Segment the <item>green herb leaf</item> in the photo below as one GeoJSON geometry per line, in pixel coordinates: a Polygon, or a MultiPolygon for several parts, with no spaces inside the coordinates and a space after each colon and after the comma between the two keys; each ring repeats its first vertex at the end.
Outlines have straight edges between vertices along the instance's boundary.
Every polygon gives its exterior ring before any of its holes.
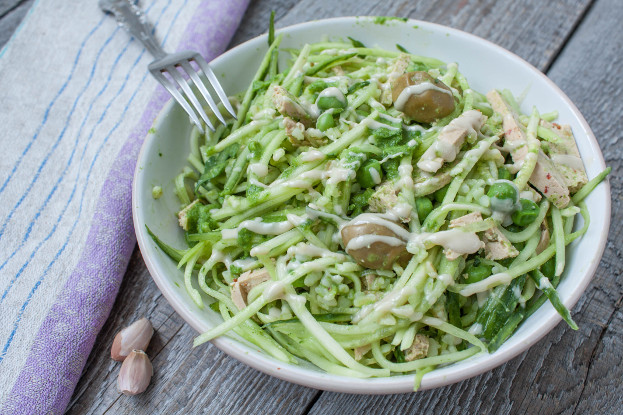
{"type": "Polygon", "coordinates": [[[196,185],[197,188],[204,185],[209,181],[219,176],[225,169],[230,158],[235,157],[239,148],[239,144],[235,143],[225,148],[222,152],[209,156],[205,163],[204,172],[199,179],[196,185]]]}
{"type": "Polygon", "coordinates": [[[360,48],[365,48],[366,46],[360,41],[353,38],[349,36],[348,37],[348,38],[351,42],[353,46],[353,47],[360,48]]]}

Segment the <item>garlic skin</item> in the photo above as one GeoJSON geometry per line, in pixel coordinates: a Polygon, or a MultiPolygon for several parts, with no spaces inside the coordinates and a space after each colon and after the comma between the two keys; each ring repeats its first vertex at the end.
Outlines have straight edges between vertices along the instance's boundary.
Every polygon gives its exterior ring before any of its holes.
{"type": "Polygon", "coordinates": [[[147,389],[153,374],[153,367],[147,355],[141,350],[132,350],[124,361],[120,370],[117,383],[119,391],[126,395],[134,395],[142,393],[147,389]]]}
{"type": "Polygon", "coordinates": [[[132,350],[146,350],[154,332],[153,327],[149,320],[145,318],[144,317],[118,332],[114,339],[111,349],[111,359],[118,361],[123,361],[130,354],[132,350]]]}

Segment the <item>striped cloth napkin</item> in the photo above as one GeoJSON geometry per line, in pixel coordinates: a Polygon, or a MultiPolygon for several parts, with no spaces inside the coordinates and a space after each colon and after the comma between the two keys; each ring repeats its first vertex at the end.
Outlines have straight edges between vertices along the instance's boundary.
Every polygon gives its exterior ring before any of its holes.
{"type": "MultiPolygon", "coordinates": [[[[63,413],[74,389],[96,337],[110,311],[135,243],[131,214],[131,184],[136,158],[143,139],[156,115],[169,97],[148,74],[147,65],[152,59],[139,43],[118,27],[114,19],[100,12],[96,1],[66,0],[38,0],[12,39],[0,53],[0,115],[2,156],[0,160],[0,414],[63,413]]],[[[225,50],[245,11],[249,0],[143,0],[141,4],[166,50],[198,50],[209,61],[225,50]]]]}

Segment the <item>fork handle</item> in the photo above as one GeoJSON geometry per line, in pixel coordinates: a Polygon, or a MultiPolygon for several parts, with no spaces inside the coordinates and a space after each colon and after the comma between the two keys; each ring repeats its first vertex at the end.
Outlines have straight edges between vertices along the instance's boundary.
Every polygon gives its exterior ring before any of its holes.
{"type": "Polygon", "coordinates": [[[163,58],[166,54],[160,46],[152,33],[152,28],[147,22],[146,16],[140,8],[128,0],[99,0],[99,5],[102,10],[113,14],[119,26],[123,28],[129,32],[144,45],[149,52],[157,59],[163,58]]]}

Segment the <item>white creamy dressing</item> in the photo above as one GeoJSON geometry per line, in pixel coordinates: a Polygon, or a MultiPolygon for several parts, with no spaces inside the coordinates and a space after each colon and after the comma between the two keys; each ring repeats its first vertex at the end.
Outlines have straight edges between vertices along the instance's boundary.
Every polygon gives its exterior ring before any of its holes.
{"type": "Polygon", "coordinates": [[[343,167],[338,164],[334,164],[329,170],[320,170],[316,169],[302,173],[295,178],[284,181],[282,180],[276,180],[269,186],[272,187],[278,185],[295,188],[302,188],[306,189],[312,187],[312,183],[318,180],[327,180],[327,183],[334,184],[354,179],[356,174],[354,170],[343,167]]]}
{"type": "Polygon", "coordinates": [[[475,253],[485,245],[483,243],[475,232],[466,232],[459,228],[442,231],[434,233],[414,233],[409,240],[409,244],[413,244],[426,249],[426,243],[442,246],[443,248],[454,252],[461,255],[475,253]]]}
{"type": "Polygon", "coordinates": [[[300,305],[304,305],[306,301],[305,297],[304,297],[300,295],[292,294],[288,294],[284,296],[284,298],[287,302],[292,304],[293,303],[300,305]]]}
{"type": "Polygon", "coordinates": [[[405,303],[409,297],[415,293],[415,288],[407,286],[398,290],[394,290],[388,293],[380,300],[373,304],[367,305],[361,308],[361,310],[356,313],[351,320],[354,325],[373,312],[386,313],[399,306],[405,303]]]}
{"type": "Polygon", "coordinates": [[[239,230],[238,228],[234,228],[232,229],[225,229],[221,230],[221,237],[226,240],[229,239],[237,239],[239,230]]]}
{"type": "Polygon", "coordinates": [[[476,298],[478,305],[479,308],[482,308],[488,299],[489,293],[488,291],[484,291],[482,292],[476,293],[476,298]]]}
{"type": "Polygon", "coordinates": [[[267,119],[273,119],[276,113],[276,109],[272,108],[267,108],[257,112],[252,116],[252,120],[267,119]]]}
{"type": "Polygon", "coordinates": [[[310,257],[343,257],[343,255],[308,243],[300,243],[290,247],[287,251],[287,255],[291,257],[301,256],[310,257]]]}
{"type": "Polygon", "coordinates": [[[281,281],[270,281],[266,283],[266,284],[262,295],[267,302],[270,302],[284,297],[286,285],[281,281]]]}
{"type": "Polygon", "coordinates": [[[268,188],[269,186],[265,184],[260,182],[257,178],[253,176],[249,176],[248,179],[249,184],[257,186],[263,188],[268,188]]]}
{"type": "Polygon", "coordinates": [[[261,218],[255,218],[257,219],[244,221],[237,227],[240,229],[245,228],[255,233],[263,235],[279,235],[292,229],[294,226],[291,222],[287,221],[277,222],[272,222],[266,223],[261,221],[261,218]]]}
{"type": "Polygon", "coordinates": [[[377,185],[381,183],[381,177],[379,171],[373,167],[369,167],[369,169],[368,170],[374,184],[377,185]]]}
{"type": "Polygon", "coordinates": [[[492,211],[506,214],[511,213],[516,209],[516,202],[511,199],[500,199],[496,197],[490,197],[490,206],[492,211]]]}
{"type": "Polygon", "coordinates": [[[267,255],[270,251],[270,250],[267,246],[263,245],[259,245],[254,247],[250,250],[250,256],[256,257],[259,255],[267,255]]]}
{"type": "Polygon", "coordinates": [[[390,246],[398,246],[405,245],[405,241],[393,236],[370,234],[366,234],[364,235],[360,235],[353,238],[349,241],[345,248],[346,252],[353,251],[365,248],[370,248],[372,244],[377,243],[383,243],[390,246]]]}
{"type": "Polygon", "coordinates": [[[494,274],[478,282],[474,283],[468,285],[459,292],[462,295],[466,297],[476,293],[482,292],[499,285],[506,284],[510,283],[513,279],[511,275],[502,271],[501,273],[494,274]]]}
{"type": "Polygon", "coordinates": [[[273,154],[272,159],[276,162],[280,160],[284,155],[285,157],[285,150],[282,148],[278,148],[273,154]]]}
{"type": "Polygon", "coordinates": [[[430,82],[424,82],[414,85],[408,86],[402,90],[397,98],[394,103],[394,107],[398,110],[403,111],[405,106],[407,102],[412,96],[419,95],[431,90],[435,90],[444,93],[448,94],[452,96],[451,92],[443,88],[437,86],[430,82]]]}
{"type": "Polygon", "coordinates": [[[304,162],[308,162],[313,161],[322,160],[325,158],[325,154],[320,151],[313,149],[301,153],[300,156],[300,160],[304,162]]]}
{"type": "Polygon", "coordinates": [[[527,190],[519,192],[519,195],[521,199],[526,199],[530,200],[534,202],[537,202],[535,195],[532,191],[528,190],[527,190]]]}
{"type": "Polygon", "coordinates": [[[416,165],[422,170],[432,173],[436,172],[442,166],[444,162],[451,162],[455,160],[467,135],[477,134],[484,123],[485,118],[478,110],[470,110],[465,112],[453,120],[440,131],[438,138],[426,151],[416,165]],[[460,133],[460,139],[456,139],[456,132],[460,133]]]}
{"type": "Polygon", "coordinates": [[[538,287],[540,290],[544,290],[549,288],[553,288],[553,287],[550,281],[547,277],[544,276],[539,279],[538,287]]]}
{"type": "Polygon", "coordinates": [[[550,158],[554,163],[566,166],[576,170],[584,170],[583,162],[582,162],[581,158],[573,155],[563,154],[553,154],[550,158]]]}
{"type": "Polygon", "coordinates": [[[405,130],[413,132],[418,131],[422,132],[423,133],[427,131],[429,131],[428,130],[421,126],[416,124],[412,125],[408,125],[404,124],[402,126],[405,130]]]}
{"type": "Polygon", "coordinates": [[[397,203],[396,205],[389,209],[388,213],[389,213],[395,216],[400,219],[405,220],[410,218],[413,211],[413,209],[411,205],[407,203],[403,202],[401,203],[397,203]]]}
{"type": "Polygon", "coordinates": [[[375,130],[381,128],[385,128],[391,131],[398,131],[401,129],[400,128],[385,124],[378,121],[374,120],[371,118],[367,118],[361,122],[360,125],[364,125],[370,129],[375,130]]]}
{"type": "Polygon", "coordinates": [[[437,279],[444,283],[447,286],[449,286],[453,284],[454,282],[452,275],[448,274],[441,274],[437,276],[437,279]]]}
{"type": "Polygon", "coordinates": [[[401,164],[398,168],[398,171],[400,178],[397,183],[398,186],[404,189],[408,189],[414,186],[413,178],[412,177],[413,167],[410,163],[401,164]]]}
{"type": "Polygon", "coordinates": [[[268,173],[268,166],[258,162],[259,163],[253,163],[249,164],[248,168],[248,172],[255,174],[258,177],[265,177],[268,173]]]}
{"type": "Polygon", "coordinates": [[[398,153],[389,154],[381,160],[380,159],[379,163],[382,164],[391,159],[401,157],[404,155],[402,152],[398,152],[398,153]]]}
{"type": "Polygon", "coordinates": [[[319,99],[325,97],[330,97],[335,98],[339,101],[344,104],[346,104],[346,98],[342,92],[341,90],[336,87],[329,87],[320,92],[316,101],[316,106],[317,104],[319,99]]]}
{"type": "Polygon", "coordinates": [[[512,292],[514,296],[516,299],[520,299],[521,297],[522,291],[520,286],[516,285],[512,288],[512,292]]]}
{"type": "Polygon", "coordinates": [[[242,269],[243,271],[247,271],[248,270],[258,262],[254,259],[250,257],[247,258],[243,259],[238,259],[232,262],[232,265],[242,269]]]}
{"type": "Polygon", "coordinates": [[[407,230],[395,222],[394,221],[395,217],[392,215],[373,213],[364,213],[359,215],[346,224],[350,225],[373,224],[384,227],[392,231],[396,236],[404,241],[403,243],[409,240],[411,233],[407,230]]]}
{"type": "Polygon", "coordinates": [[[300,216],[292,214],[286,214],[287,221],[273,222],[262,222],[261,216],[251,220],[246,220],[242,222],[235,228],[221,230],[222,239],[234,239],[238,237],[239,230],[244,228],[261,235],[280,235],[292,229],[307,220],[307,215],[300,216]]]}
{"type": "Polygon", "coordinates": [[[401,119],[399,118],[393,117],[387,114],[383,113],[379,113],[379,117],[391,122],[396,123],[400,123],[401,121],[401,119]]]}
{"type": "Polygon", "coordinates": [[[488,140],[482,140],[473,148],[465,152],[460,162],[456,166],[451,169],[450,174],[452,176],[456,176],[462,173],[463,171],[469,164],[474,163],[482,157],[488,150],[491,144],[488,140]]]}
{"type": "Polygon", "coordinates": [[[214,249],[211,254],[209,261],[213,263],[222,262],[220,263],[226,264],[225,265],[228,271],[233,262],[231,256],[228,254],[226,254],[221,251],[217,249],[214,249]]]}
{"type": "Polygon", "coordinates": [[[483,333],[483,326],[479,323],[474,323],[467,332],[471,334],[477,336],[483,333]]]}

